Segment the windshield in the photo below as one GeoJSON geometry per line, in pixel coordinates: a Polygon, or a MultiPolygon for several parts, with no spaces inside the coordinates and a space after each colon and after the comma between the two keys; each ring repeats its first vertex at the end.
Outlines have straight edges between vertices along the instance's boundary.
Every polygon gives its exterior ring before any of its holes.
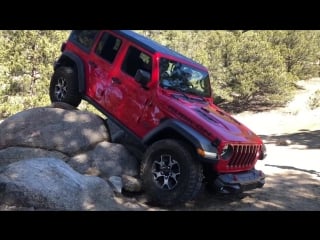
{"type": "Polygon", "coordinates": [[[161,58],[160,61],[159,71],[160,85],[163,88],[177,90],[181,92],[187,93],[202,97],[210,97],[210,87],[209,76],[206,71],[202,71],[187,65],[174,61],[165,58],[161,58]]]}

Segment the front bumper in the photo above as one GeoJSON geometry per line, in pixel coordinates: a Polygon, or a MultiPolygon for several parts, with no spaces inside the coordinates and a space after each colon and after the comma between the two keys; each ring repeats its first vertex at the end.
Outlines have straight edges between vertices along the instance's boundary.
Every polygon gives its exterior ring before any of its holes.
{"type": "Polygon", "coordinates": [[[213,184],[216,190],[221,193],[239,193],[257,188],[262,188],[265,183],[265,176],[263,172],[258,170],[253,169],[253,170],[248,171],[240,173],[221,174],[214,180],[213,184]]]}

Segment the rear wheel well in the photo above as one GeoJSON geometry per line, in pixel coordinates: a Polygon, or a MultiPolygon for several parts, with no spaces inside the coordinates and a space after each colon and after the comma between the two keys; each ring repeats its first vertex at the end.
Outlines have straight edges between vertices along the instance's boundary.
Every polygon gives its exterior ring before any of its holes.
{"type": "Polygon", "coordinates": [[[59,67],[63,66],[68,67],[69,67],[73,68],[75,73],[77,73],[77,67],[74,61],[68,57],[66,56],[62,56],[57,63],[55,67],[55,70],[59,67]]]}
{"type": "Polygon", "coordinates": [[[84,94],[86,90],[86,86],[85,81],[86,78],[85,73],[85,67],[83,62],[80,57],[75,54],[68,52],[66,52],[59,58],[54,67],[54,71],[55,70],[60,67],[69,67],[73,69],[75,75],[75,79],[77,79],[78,83],[79,89],[78,89],[81,94],[84,94]]]}

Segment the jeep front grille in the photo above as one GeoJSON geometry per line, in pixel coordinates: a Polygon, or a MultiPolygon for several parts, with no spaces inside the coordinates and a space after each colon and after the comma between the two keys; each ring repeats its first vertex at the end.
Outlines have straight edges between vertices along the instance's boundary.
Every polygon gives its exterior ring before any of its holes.
{"type": "Polygon", "coordinates": [[[233,153],[227,165],[229,169],[232,168],[240,168],[251,167],[255,162],[257,158],[260,151],[261,146],[259,145],[244,145],[232,144],[233,153]]]}

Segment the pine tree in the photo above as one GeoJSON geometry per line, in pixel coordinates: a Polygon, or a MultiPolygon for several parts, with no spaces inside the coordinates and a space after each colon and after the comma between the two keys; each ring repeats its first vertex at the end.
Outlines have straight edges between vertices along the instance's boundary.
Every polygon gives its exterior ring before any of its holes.
{"type": "Polygon", "coordinates": [[[0,32],[0,57],[1,61],[0,70],[0,79],[2,84],[0,103],[1,103],[0,114],[5,117],[13,113],[24,109],[49,103],[48,90],[49,83],[53,69],[53,63],[60,53],[59,49],[63,41],[67,39],[69,31],[37,30],[4,30],[0,32]]]}

